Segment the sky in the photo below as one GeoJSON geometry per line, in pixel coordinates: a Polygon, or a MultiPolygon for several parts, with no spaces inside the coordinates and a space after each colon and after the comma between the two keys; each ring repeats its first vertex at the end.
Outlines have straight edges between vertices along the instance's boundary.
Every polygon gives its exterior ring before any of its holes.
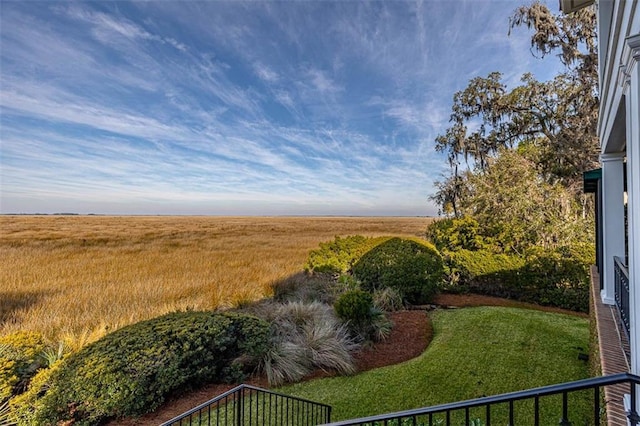
{"type": "MultiPolygon", "coordinates": [[[[447,159],[434,149],[436,137],[447,130],[454,92],[465,89],[471,79],[499,70],[512,88],[524,72],[531,72],[540,80],[549,80],[560,68],[556,58],[536,59],[530,52],[530,33],[524,28],[508,34],[509,15],[522,3],[516,0],[332,1],[126,1],[44,2],[1,0],[0,9],[0,213],[35,213],[211,215],[335,215],[432,216],[439,210],[428,198],[435,192],[434,183],[448,173],[447,159]]],[[[549,1],[549,8],[557,14],[557,1],[549,1]]]]}

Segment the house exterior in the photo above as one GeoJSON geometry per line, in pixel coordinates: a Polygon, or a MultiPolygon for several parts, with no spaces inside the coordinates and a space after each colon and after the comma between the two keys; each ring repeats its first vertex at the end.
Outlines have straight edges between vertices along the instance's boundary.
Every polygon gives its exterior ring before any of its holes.
{"type": "Polygon", "coordinates": [[[560,0],[560,8],[565,13],[571,13],[583,7],[595,5],[598,20],[599,78],[600,107],[599,111],[598,134],[601,145],[601,169],[585,174],[585,189],[590,186],[589,192],[595,192],[597,203],[597,263],[600,281],[600,297],[603,304],[615,307],[623,326],[623,338],[628,338],[627,361],[628,372],[636,375],[640,374],[640,64],[640,6],[637,0],[560,0]]]}

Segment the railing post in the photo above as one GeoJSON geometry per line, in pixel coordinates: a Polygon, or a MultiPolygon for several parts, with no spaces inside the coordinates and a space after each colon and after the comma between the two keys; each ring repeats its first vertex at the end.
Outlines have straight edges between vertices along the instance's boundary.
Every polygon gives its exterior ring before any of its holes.
{"type": "Polygon", "coordinates": [[[515,401],[511,400],[509,402],[509,423],[508,421],[509,426],[515,426],[514,417],[514,402],[515,401]]]}
{"type": "Polygon", "coordinates": [[[312,426],[329,423],[331,419],[331,406],[247,385],[242,384],[162,424],[161,426],[171,426],[181,423],[184,418],[188,424],[212,424],[230,426],[249,426],[258,424],[312,426]],[[269,402],[265,401],[268,395],[269,402]]]}
{"type": "Polygon", "coordinates": [[[602,301],[606,304],[611,305],[615,304],[614,283],[614,256],[622,256],[625,252],[624,205],[624,152],[601,154],[602,176],[602,233],[607,236],[603,240],[603,263],[601,271],[604,287],[601,293],[602,301]]]}
{"type": "Polygon", "coordinates": [[[571,426],[571,422],[568,419],[568,396],[567,392],[563,392],[562,397],[562,417],[559,423],[560,426],[571,426]]]}
{"type": "Polygon", "coordinates": [[[243,421],[242,419],[243,403],[243,399],[244,387],[243,387],[237,392],[236,411],[236,426],[242,426],[243,421]]]}
{"type": "Polygon", "coordinates": [[[638,414],[636,404],[637,393],[636,390],[637,385],[633,380],[630,384],[630,410],[627,415],[628,421],[631,426],[637,426],[640,421],[640,417],[638,414]]]}

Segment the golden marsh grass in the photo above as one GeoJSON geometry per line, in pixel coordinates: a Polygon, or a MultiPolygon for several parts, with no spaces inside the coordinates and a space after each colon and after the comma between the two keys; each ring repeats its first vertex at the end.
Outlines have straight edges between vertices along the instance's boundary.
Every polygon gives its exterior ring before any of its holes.
{"type": "Polygon", "coordinates": [[[214,309],[269,296],[273,283],[301,270],[310,250],[317,248],[319,243],[341,236],[358,234],[368,236],[392,235],[403,236],[422,236],[431,218],[362,217],[249,217],[133,216],[119,217],[97,216],[0,216],[0,334],[21,330],[39,331],[52,341],[68,338],[76,342],[92,340],[110,330],[138,321],[180,309],[214,309]]]}

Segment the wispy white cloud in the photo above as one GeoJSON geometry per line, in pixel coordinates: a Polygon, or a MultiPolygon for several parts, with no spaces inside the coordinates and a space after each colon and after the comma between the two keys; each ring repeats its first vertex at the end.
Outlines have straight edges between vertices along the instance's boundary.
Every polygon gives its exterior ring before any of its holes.
{"type": "Polygon", "coordinates": [[[268,83],[276,83],[279,79],[279,75],[275,72],[269,67],[259,63],[254,63],[254,70],[258,77],[262,80],[268,83]]]}
{"type": "Polygon", "coordinates": [[[316,90],[322,94],[335,94],[343,89],[332,79],[328,77],[326,73],[320,70],[316,69],[310,69],[307,73],[309,79],[312,85],[316,90]]]}
{"type": "Polygon", "coordinates": [[[433,139],[447,128],[452,93],[465,87],[469,78],[496,69],[509,71],[509,79],[532,64],[525,32],[507,39],[506,1],[445,2],[424,0],[416,2],[199,2],[37,3],[4,3],[0,23],[1,60],[0,97],[1,211],[6,212],[75,210],[114,213],[434,214],[436,209],[426,200],[446,163],[433,149],[433,139]]]}
{"type": "Polygon", "coordinates": [[[141,26],[124,17],[112,15],[100,12],[96,12],[77,6],[73,5],[66,9],[56,8],[57,11],[65,14],[74,20],[89,24],[91,27],[91,32],[96,39],[107,45],[112,45],[117,47],[121,45],[121,37],[133,42],[141,40],[148,41],[152,41],[170,45],[183,52],[187,50],[187,46],[171,37],[165,37],[149,32],[141,26]]]}

